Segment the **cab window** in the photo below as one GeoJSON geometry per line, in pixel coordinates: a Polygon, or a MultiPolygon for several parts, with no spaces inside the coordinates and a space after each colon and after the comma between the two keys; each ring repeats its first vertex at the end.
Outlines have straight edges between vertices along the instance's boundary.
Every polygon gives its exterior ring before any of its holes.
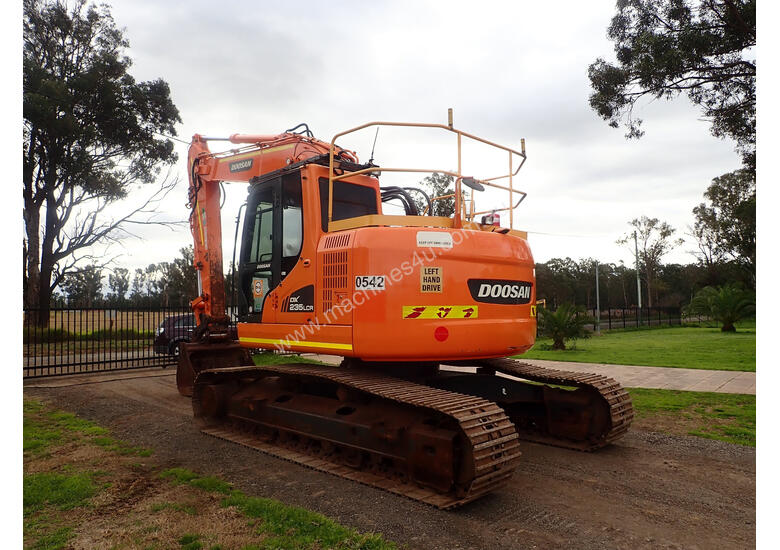
{"type": "Polygon", "coordinates": [[[249,261],[251,263],[270,262],[272,254],[272,230],[273,208],[269,192],[267,199],[261,199],[257,204],[256,210],[254,214],[254,219],[249,261]]]}
{"type": "MultiPolygon", "coordinates": [[[[340,180],[334,182],[333,217],[334,221],[367,215],[378,214],[376,190],[370,187],[354,184],[340,180]]],[[[319,182],[321,209],[321,222],[323,231],[327,231],[329,182],[328,178],[320,178],[319,182]]]]}
{"type": "Polygon", "coordinates": [[[303,238],[302,195],[301,182],[299,178],[288,177],[283,179],[282,206],[282,258],[297,258],[301,250],[303,238]]]}

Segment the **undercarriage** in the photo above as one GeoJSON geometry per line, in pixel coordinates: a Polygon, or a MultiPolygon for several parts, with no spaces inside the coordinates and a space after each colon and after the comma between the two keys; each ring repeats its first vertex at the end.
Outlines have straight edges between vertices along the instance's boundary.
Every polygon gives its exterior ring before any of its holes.
{"type": "Polygon", "coordinates": [[[188,380],[186,373],[191,369],[193,410],[205,433],[253,448],[281,458],[446,509],[457,507],[504,486],[521,460],[519,438],[584,451],[592,451],[619,439],[627,430],[634,415],[629,395],[617,382],[604,376],[545,369],[509,359],[493,359],[438,366],[434,364],[409,366],[365,363],[347,359],[339,367],[307,364],[246,366],[213,365],[206,350],[194,347],[191,354],[184,352],[179,379],[188,380]]]}

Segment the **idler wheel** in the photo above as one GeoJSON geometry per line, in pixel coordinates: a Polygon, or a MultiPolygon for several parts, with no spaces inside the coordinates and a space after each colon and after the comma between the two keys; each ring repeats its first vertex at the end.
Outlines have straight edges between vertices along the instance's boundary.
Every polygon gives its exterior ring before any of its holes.
{"type": "Polygon", "coordinates": [[[199,416],[210,418],[217,418],[221,417],[225,414],[228,398],[227,392],[223,386],[219,385],[206,385],[200,388],[199,395],[199,416]]]}

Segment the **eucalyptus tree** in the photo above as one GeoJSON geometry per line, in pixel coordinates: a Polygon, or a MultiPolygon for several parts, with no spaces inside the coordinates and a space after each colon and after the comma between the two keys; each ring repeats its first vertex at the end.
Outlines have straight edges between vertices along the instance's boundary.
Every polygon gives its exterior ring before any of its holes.
{"type": "Polygon", "coordinates": [[[169,85],[162,79],[138,82],[128,73],[132,63],[126,53],[129,43],[114,22],[107,5],[96,7],[81,0],[69,4],[58,0],[24,0],[23,40],[23,188],[25,233],[24,306],[39,309],[38,324],[46,326],[52,293],[69,271],[75,271],[80,260],[98,260],[95,246],[111,242],[129,234],[133,223],[160,223],[154,215],[156,207],[175,184],[175,180],[159,179],[161,167],[175,163],[174,142],[159,135],[176,136],[175,124],[181,121],[178,110],[171,99],[169,85]],[[152,192],[124,214],[109,217],[105,208],[128,197],[130,190],[153,181],[152,192]]]}

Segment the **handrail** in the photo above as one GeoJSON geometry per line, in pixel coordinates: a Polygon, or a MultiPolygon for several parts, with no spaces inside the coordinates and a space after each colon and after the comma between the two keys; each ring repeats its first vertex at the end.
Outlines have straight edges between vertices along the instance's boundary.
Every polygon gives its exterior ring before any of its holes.
{"type": "MultiPolygon", "coordinates": [[[[429,123],[397,122],[379,121],[369,122],[341,132],[334,135],[330,143],[329,156],[328,232],[333,220],[333,182],[365,173],[398,172],[427,173],[441,173],[455,177],[455,203],[453,226],[457,228],[461,228],[463,223],[461,209],[462,196],[461,191],[461,181],[463,177],[461,170],[462,142],[463,137],[506,151],[509,157],[509,169],[507,174],[484,179],[473,179],[483,185],[509,191],[509,207],[490,211],[498,211],[509,210],[509,227],[513,229],[513,210],[528,196],[525,192],[514,189],[513,180],[526,160],[525,139],[521,139],[521,150],[519,151],[457,129],[453,127],[452,118],[452,109],[448,109],[448,125],[429,123]],[[370,167],[338,175],[334,174],[334,159],[337,139],[344,136],[372,126],[382,126],[442,129],[457,134],[458,171],[435,169],[375,167],[370,167]],[[508,186],[500,185],[493,181],[508,178],[508,186]],[[514,167],[514,156],[522,158],[515,171],[514,167]],[[520,199],[513,205],[513,194],[521,194],[520,199]]],[[[471,214],[466,216],[467,220],[471,221],[476,214],[473,209],[473,192],[471,214]]]]}

